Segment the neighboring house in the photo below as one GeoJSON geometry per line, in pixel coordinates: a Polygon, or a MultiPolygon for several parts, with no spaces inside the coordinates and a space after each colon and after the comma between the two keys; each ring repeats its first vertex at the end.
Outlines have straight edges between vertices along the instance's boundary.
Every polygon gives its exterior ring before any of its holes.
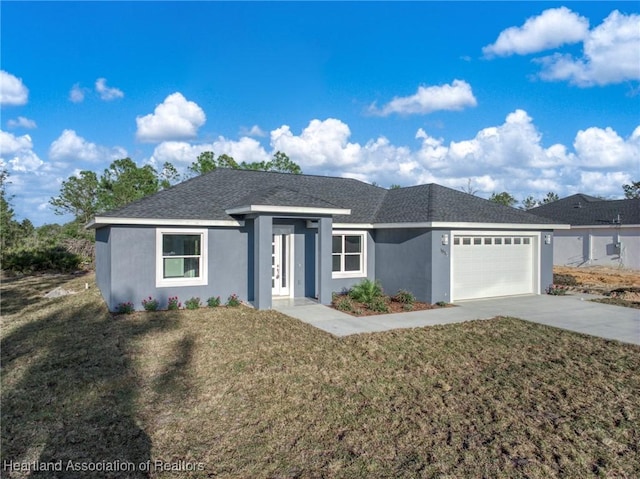
{"type": "Polygon", "coordinates": [[[640,270],[640,199],[606,200],[582,194],[576,194],[529,210],[529,212],[561,223],[571,224],[570,230],[556,231],[554,247],[554,265],[581,266],[601,265],[640,270]]]}
{"type": "Polygon", "coordinates": [[[540,294],[552,281],[552,230],[562,227],[534,215],[434,184],[388,190],[353,179],[228,169],[218,169],[94,218],[88,226],[96,230],[96,281],[111,311],[121,302],[131,301],[139,310],[141,300],[151,295],[165,305],[169,297],[178,296],[180,300],[220,296],[223,301],[234,292],[260,309],[271,309],[273,297],[312,297],[324,304],[331,303],[332,293],[342,291],[365,278],[379,280],[386,292],[393,294],[400,289],[410,290],[420,301],[435,302],[520,294],[540,294]]]}

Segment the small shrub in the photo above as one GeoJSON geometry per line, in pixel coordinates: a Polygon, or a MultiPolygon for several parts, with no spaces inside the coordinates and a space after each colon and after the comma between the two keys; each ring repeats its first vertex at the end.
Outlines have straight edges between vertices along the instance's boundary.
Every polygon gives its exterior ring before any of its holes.
{"type": "Polygon", "coordinates": [[[443,301],[439,301],[435,303],[437,305],[435,306],[441,307],[445,307],[449,304],[447,302],[443,301]]]}
{"type": "Polygon", "coordinates": [[[415,307],[413,303],[404,303],[403,306],[402,305],[404,311],[413,311],[415,307]]]}
{"type": "Polygon", "coordinates": [[[201,305],[201,302],[199,297],[193,297],[185,301],[185,308],[191,310],[199,309],[201,305]]]}
{"type": "Polygon", "coordinates": [[[117,305],[116,310],[118,314],[130,314],[134,312],[134,307],[132,302],[122,302],[117,305]]]}
{"type": "Polygon", "coordinates": [[[236,293],[232,293],[228,298],[226,304],[226,306],[231,307],[237,307],[241,305],[241,301],[236,293]]]}
{"type": "Polygon", "coordinates": [[[159,305],[157,300],[152,298],[150,295],[147,299],[143,299],[142,302],[143,308],[147,311],[157,311],[159,305]]]}
{"type": "Polygon", "coordinates": [[[404,290],[399,290],[395,296],[393,298],[394,301],[401,303],[405,305],[412,305],[415,301],[415,297],[411,292],[404,290]]]}
{"type": "Polygon", "coordinates": [[[343,294],[334,300],[334,306],[337,310],[345,312],[351,312],[355,309],[352,301],[350,297],[343,294]]]}
{"type": "Polygon", "coordinates": [[[380,313],[389,313],[390,309],[384,297],[378,296],[366,304],[368,308],[372,311],[380,313]]]}
{"type": "Polygon", "coordinates": [[[379,282],[375,281],[375,282],[368,279],[364,279],[359,283],[353,286],[349,292],[349,296],[356,301],[367,304],[373,301],[373,300],[382,296],[383,292],[379,282]]]}
{"type": "Polygon", "coordinates": [[[220,296],[216,296],[218,297],[211,297],[207,299],[207,305],[212,308],[219,307],[221,303],[221,299],[220,296]]]}
{"type": "Polygon", "coordinates": [[[173,297],[169,297],[168,300],[168,305],[167,309],[170,310],[179,310],[182,306],[180,302],[179,301],[177,296],[173,297]]]}
{"type": "Polygon", "coordinates": [[[577,280],[573,275],[569,274],[562,274],[555,273],[553,276],[553,285],[572,286],[579,286],[579,282],[577,280]]]}
{"type": "Polygon", "coordinates": [[[552,284],[545,290],[547,294],[552,295],[566,295],[568,291],[568,286],[567,286],[552,284]]]}

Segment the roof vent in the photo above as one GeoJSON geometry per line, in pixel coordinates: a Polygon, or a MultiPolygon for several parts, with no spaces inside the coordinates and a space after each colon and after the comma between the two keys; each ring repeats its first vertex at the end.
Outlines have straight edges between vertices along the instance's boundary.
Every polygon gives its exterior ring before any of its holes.
{"type": "Polygon", "coordinates": [[[574,203],[574,208],[582,208],[582,204],[579,200],[575,205],[574,203]]]}

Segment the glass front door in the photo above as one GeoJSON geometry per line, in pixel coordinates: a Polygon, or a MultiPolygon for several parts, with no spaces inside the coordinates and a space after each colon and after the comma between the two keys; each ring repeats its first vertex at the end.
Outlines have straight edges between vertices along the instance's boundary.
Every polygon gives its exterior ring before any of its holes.
{"type": "Polygon", "coordinates": [[[272,296],[290,296],[290,258],[291,254],[290,235],[286,234],[275,234],[272,238],[272,296]]]}

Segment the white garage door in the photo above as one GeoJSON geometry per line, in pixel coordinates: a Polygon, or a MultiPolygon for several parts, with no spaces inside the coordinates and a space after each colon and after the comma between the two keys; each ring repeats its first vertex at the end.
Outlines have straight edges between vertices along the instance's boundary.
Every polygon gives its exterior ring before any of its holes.
{"type": "Polygon", "coordinates": [[[509,235],[476,236],[455,235],[453,242],[453,263],[452,292],[453,300],[457,300],[514,295],[532,293],[536,292],[535,236],[509,235]]]}

